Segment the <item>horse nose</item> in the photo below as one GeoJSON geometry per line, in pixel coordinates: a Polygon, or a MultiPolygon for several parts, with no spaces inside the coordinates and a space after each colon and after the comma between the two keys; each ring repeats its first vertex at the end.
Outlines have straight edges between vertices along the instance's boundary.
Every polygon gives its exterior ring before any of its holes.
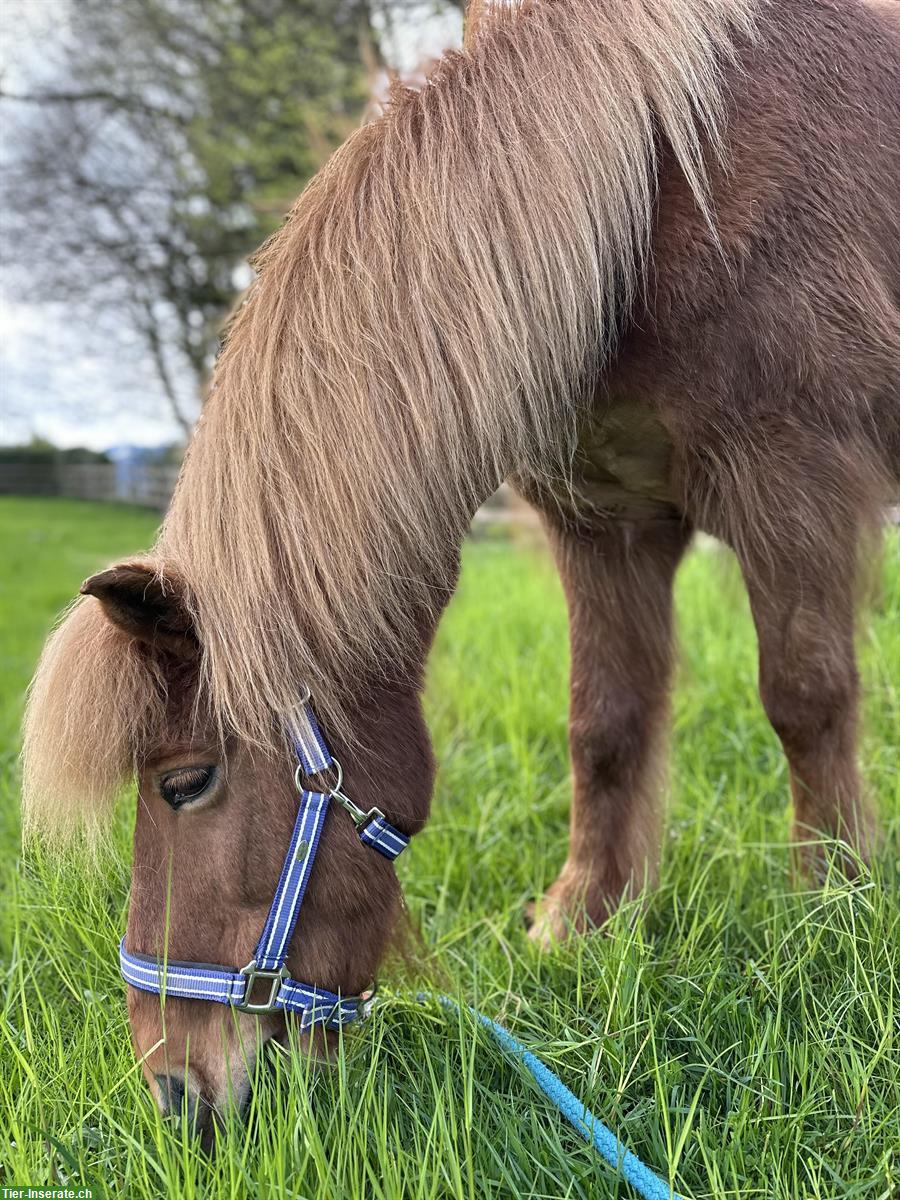
{"type": "Polygon", "coordinates": [[[156,1074],[155,1078],[158,1088],[158,1103],[163,1116],[180,1117],[183,1112],[191,1129],[197,1133],[204,1133],[210,1130],[213,1118],[213,1108],[199,1090],[188,1080],[178,1073],[171,1072],[167,1074],[156,1074]]]}
{"type": "Polygon", "coordinates": [[[164,1115],[169,1115],[180,1110],[184,1101],[185,1087],[183,1079],[176,1075],[157,1074],[155,1078],[159,1089],[159,1105],[164,1115]]]}

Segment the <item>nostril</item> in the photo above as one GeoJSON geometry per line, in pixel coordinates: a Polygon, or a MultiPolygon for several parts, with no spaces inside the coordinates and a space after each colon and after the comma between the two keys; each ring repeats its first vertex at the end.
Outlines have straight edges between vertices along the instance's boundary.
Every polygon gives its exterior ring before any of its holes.
{"type": "Polygon", "coordinates": [[[159,1088],[159,1099],[160,1107],[164,1115],[168,1115],[180,1113],[184,1102],[185,1092],[184,1080],[180,1076],[169,1074],[157,1074],[155,1078],[159,1088]]]}
{"type": "Polygon", "coordinates": [[[159,1105],[163,1116],[177,1118],[185,1115],[189,1127],[194,1133],[204,1135],[211,1134],[215,1111],[205,1097],[178,1074],[156,1074],[155,1079],[159,1089],[159,1105]]]}

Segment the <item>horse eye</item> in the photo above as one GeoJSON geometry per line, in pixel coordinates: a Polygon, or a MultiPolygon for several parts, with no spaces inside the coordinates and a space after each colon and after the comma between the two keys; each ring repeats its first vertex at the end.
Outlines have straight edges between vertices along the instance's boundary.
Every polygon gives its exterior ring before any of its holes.
{"type": "Polygon", "coordinates": [[[177,769],[168,773],[160,780],[159,789],[162,796],[169,805],[177,809],[186,803],[199,797],[208,787],[214,775],[214,768],[197,766],[177,769]]]}

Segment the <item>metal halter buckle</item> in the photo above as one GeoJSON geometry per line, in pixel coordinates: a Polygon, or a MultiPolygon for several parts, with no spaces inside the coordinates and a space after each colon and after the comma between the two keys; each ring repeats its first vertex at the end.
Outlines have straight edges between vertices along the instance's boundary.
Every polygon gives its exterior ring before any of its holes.
{"type": "MultiPolygon", "coordinates": [[[[332,758],[332,763],[336,776],[336,780],[334,784],[326,793],[346,810],[351,817],[358,829],[362,829],[377,817],[386,820],[383,812],[376,806],[365,812],[341,791],[343,776],[341,764],[336,758],[332,758]]],[[[299,791],[303,791],[305,774],[302,764],[298,763],[295,773],[295,783],[299,791]]]]}
{"type": "Polygon", "coordinates": [[[254,959],[239,971],[247,980],[244,992],[244,999],[241,1003],[234,1002],[232,1007],[240,1011],[252,1014],[264,1014],[278,1011],[275,1001],[283,981],[289,978],[289,971],[285,965],[276,970],[266,970],[258,968],[254,959]],[[254,1003],[249,999],[254,985],[257,979],[267,979],[272,981],[267,1001],[260,1003],[254,1003]]]}

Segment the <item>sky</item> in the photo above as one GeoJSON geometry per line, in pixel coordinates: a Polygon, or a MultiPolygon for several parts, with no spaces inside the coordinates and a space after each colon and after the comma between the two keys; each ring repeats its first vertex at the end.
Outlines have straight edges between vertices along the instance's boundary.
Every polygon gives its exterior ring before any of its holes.
{"type": "MultiPolygon", "coordinates": [[[[115,326],[115,314],[109,314],[110,328],[100,331],[76,312],[27,303],[20,280],[16,285],[0,266],[0,443],[22,442],[37,434],[61,446],[85,445],[97,450],[123,444],[158,445],[179,439],[179,428],[168,414],[149,362],[140,345],[115,326]]],[[[44,41],[54,27],[65,20],[70,0],[5,0],[0,7],[0,61],[4,86],[9,92],[41,82],[44,41]]],[[[414,74],[417,66],[460,40],[459,15],[434,16],[425,2],[420,17],[409,19],[388,49],[389,56],[406,76],[414,74]]],[[[6,233],[0,213],[0,264],[5,258],[6,233]]],[[[13,148],[0,145],[0,167],[13,148]]]]}

